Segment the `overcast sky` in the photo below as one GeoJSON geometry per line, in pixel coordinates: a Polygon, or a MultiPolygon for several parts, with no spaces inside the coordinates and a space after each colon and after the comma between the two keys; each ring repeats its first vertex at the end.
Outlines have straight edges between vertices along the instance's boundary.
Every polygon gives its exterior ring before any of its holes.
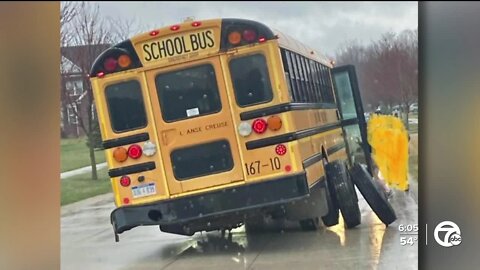
{"type": "Polygon", "coordinates": [[[416,29],[418,25],[418,2],[276,2],[97,2],[100,7],[101,15],[125,18],[135,18],[141,25],[155,28],[182,22],[184,18],[191,16],[198,20],[226,17],[233,18],[241,18],[257,20],[271,27],[279,30],[295,38],[303,41],[307,45],[311,46],[328,55],[333,56],[337,48],[347,40],[356,39],[364,43],[378,39],[382,33],[390,31],[399,32],[405,29],[416,29]]]}

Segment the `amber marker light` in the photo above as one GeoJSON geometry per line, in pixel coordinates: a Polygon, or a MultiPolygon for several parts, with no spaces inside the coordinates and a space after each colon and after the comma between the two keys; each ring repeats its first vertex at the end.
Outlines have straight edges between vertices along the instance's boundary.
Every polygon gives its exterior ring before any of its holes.
{"type": "Polygon", "coordinates": [[[127,55],[121,55],[118,59],[118,65],[122,68],[126,68],[130,66],[131,64],[131,60],[129,56],[127,55]]]}
{"type": "Polygon", "coordinates": [[[228,36],[228,40],[230,44],[235,45],[239,44],[241,40],[241,34],[239,32],[235,31],[231,32],[228,36]]]}
{"type": "Polygon", "coordinates": [[[114,158],[117,162],[124,162],[128,157],[127,150],[125,148],[121,147],[117,147],[113,152],[113,156],[114,158]]]}
{"type": "Polygon", "coordinates": [[[270,130],[275,131],[279,130],[282,126],[282,121],[280,117],[276,116],[272,116],[267,119],[267,125],[270,130]]]}

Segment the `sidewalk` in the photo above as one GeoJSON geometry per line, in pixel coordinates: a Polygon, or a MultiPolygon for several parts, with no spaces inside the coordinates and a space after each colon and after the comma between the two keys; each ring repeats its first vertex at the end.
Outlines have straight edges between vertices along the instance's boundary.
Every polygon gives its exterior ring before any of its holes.
{"type": "MultiPolygon", "coordinates": [[[[88,166],[81,168],[65,172],[64,172],[60,174],[60,177],[63,181],[63,179],[82,174],[86,173],[91,172],[91,166],[88,166]]],[[[108,165],[107,164],[106,162],[95,165],[97,166],[97,170],[104,168],[108,165]]]]}

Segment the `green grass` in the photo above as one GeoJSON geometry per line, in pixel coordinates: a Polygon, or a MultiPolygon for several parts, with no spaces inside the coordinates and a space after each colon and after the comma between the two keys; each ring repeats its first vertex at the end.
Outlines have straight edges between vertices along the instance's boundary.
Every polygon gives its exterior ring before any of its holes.
{"type": "MultiPolygon", "coordinates": [[[[63,172],[71,170],[76,169],[90,165],[90,161],[89,150],[86,144],[86,139],[84,138],[72,139],[61,139],[61,172],[63,172]]],[[[105,155],[103,150],[95,151],[96,163],[101,163],[105,162],[105,155]]]]}
{"type": "Polygon", "coordinates": [[[103,169],[98,171],[98,180],[91,180],[91,172],[75,176],[65,179],[61,180],[61,206],[65,205],[89,198],[94,196],[111,192],[111,188],[110,179],[107,173],[107,169],[103,169]]]}

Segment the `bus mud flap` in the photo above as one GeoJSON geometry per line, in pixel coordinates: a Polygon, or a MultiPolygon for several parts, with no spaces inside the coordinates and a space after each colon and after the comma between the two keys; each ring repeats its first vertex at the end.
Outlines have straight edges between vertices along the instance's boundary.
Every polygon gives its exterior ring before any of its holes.
{"type": "Polygon", "coordinates": [[[376,214],[381,221],[387,226],[396,220],[396,215],[394,210],[388,200],[387,196],[385,192],[378,182],[377,183],[369,173],[366,168],[359,164],[355,163],[351,170],[351,177],[354,183],[357,187],[371,208],[376,214]]]}

